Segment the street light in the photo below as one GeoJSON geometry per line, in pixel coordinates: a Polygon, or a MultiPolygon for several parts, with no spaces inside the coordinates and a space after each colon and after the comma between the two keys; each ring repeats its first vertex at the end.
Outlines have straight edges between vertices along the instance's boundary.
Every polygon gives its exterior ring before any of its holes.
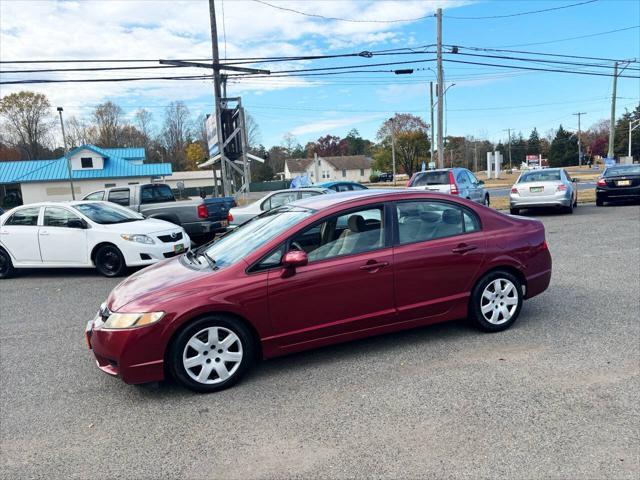
{"type": "Polygon", "coordinates": [[[62,115],[63,109],[62,107],[56,107],[59,114],[63,140],[64,150],[64,156],[66,160],[70,186],[71,190],[72,200],[75,200],[75,195],[73,182],[72,177],[72,171],[70,159],[67,155],[67,147],[63,119],[62,115]]]}

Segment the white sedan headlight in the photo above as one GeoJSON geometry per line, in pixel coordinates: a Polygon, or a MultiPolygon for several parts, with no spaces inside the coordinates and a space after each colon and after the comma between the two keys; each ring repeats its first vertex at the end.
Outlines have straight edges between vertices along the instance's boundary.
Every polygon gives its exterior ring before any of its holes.
{"type": "Polygon", "coordinates": [[[148,313],[111,313],[104,324],[103,328],[108,329],[117,329],[139,327],[151,324],[157,322],[164,316],[165,312],[150,312],[148,313]]]}
{"type": "Polygon", "coordinates": [[[145,244],[153,244],[155,243],[153,239],[153,238],[143,234],[122,234],[121,237],[126,240],[145,244]]]}

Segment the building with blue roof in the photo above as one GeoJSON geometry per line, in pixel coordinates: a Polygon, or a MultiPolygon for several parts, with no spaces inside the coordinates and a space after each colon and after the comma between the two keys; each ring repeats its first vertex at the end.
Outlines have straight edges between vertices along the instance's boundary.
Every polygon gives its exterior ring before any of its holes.
{"type": "Polygon", "coordinates": [[[71,172],[76,200],[89,193],[103,188],[161,181],[172,173],[171,163],[145,164],[145,148],[101,148],[94,145],[83,145],[72,150],[65,156],[56,159],[0,162],[0,205],[11,207],[21,203],[27,204],[42,201],[71,200],[71,191],[67,162],[68,158],[71,165],[71,172]]]}

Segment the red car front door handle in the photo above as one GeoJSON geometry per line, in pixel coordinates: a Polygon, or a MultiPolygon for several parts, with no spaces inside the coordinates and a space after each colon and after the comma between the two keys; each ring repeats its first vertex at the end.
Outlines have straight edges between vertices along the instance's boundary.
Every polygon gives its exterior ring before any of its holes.
{"type": "Polygon", "coordinates": [[[364,270],[369,271],[377,270],[386,266],[390,264],[387,262],[378,262],[372,261],[374,262],[368,263],[360,267],[359,266],[360,270],[364,270]]]}
{"type": "Polygon", "coordinates": [[[469,245],[462,243],[456,247],[452,249],[452,252],[455,253],[463,254],[470,251],[477,249],[477,246],[473,245],[469,245]]]}

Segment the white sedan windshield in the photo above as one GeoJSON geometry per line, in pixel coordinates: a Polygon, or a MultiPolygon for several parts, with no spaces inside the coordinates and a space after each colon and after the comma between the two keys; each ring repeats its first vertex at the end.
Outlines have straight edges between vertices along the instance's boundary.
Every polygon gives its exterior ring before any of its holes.
{"type": "Polygon", "coordinates": [[[144,217],[130,210],[102,203],[95,202],[97,203],[86,203],[73,205],[73,208],[77,210],[96,223],[105,225],[123,223],[136,221],[144,219],[144,217]]]}

